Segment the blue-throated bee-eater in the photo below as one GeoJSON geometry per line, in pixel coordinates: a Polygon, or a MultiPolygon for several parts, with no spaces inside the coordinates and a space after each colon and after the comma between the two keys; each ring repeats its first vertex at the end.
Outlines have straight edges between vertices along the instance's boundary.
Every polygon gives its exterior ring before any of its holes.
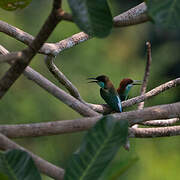
{"type": "Polygon", "coordinates": [[[108,77],[104,75],[100,75],[102,76],[99,76],[95,78],[88,78],[89,80],[93,80],[88,83],[96,83],[101,87],[100,90],[100,94],[101,96],[104,100],[114,111],[118,112],[122,112],[122,108],[121,101],[117,92],[115,88],[114,87],[114,86],[108,77]]]}
{"type": "Polygon", "coordinates": [[[140,85],[142,84],[141,81],[137,80],[133,80],[129,78],[124,78],[120,83],[119,88],[117,90],[119,96],[121,100],[122,101],[127,100],[129,93],[129,92],[134,85],[140,85]]]}

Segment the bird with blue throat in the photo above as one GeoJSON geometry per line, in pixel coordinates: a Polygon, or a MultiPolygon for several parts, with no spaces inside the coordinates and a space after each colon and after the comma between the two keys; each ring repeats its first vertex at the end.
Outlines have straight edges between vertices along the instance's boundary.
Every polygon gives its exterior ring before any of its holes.
{"type": "MultiPolygon", "coordinates": [[[[141,83],[141,81],[136,80],[132,80],[128,78],[123,79],[120,83],[120,85],[118,89],[116,90],[114,87],[114,86],[108,77],[104,75],[102,75],[95,78],[88,78],[89,80],[93,80],[88,83],[96,83],[101,87],[100,90],[100,94],[101,96],[104,100],[114,111],[118,112],[122,112],[122,106],[121,101],[127,100],[129,92],[133,86],[134,85],[140,85],[141,83]]],[[[125,149],[129,151],[130,147],[129,140],[127,139],[126,143],[124,146],[125,149]]]]}
{"type": "Polygon", "coordinates": [[[143,83],[139,80],[133,80],[129,78],[126,78],[122,79],[119,85],[119,89],[118,87],[117,92],[122,102],[123,101],[124,101],[128,99],[129,93],[131,89],[134,85],[140,85],[143,83]]]}
{"type": "MultiPolygon", "coordinates": [[[[128,99],[129,93],[131,89],[134,85],[140,85],[143,83],[139,80],[133,80],[129,78],[125,78],[121,80],[119,85],[119,89],[118,87],[117,92],[122,102],[123,101],[124,101],[128,99]]],[[[129,151],[130,147],[130,144],[128,139],[127,138],[126,144],[124,146],[125,149],[129,151]]]]}
{"type": "Polygon", "coordinates": [[[120,99],[118,94],[114,86],[110,80],[109,77],[108,77],[104,75],[101,75],[95,78],[88,78],[89,80],[93,80],[88,83],[96,83],[101,87],[100,90],[100,94],[101,96],[104,100],[114,111],[118,112],[122,112],[122,110],[121,99],[120,99]]]}

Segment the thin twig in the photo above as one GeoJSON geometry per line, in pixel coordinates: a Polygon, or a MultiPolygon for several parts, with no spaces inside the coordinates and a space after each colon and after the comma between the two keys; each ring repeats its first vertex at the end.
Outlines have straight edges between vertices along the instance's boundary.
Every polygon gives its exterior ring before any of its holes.
{"type": "MultiPolygon", "coordinates": [[[[141,87],[141,91],[140,95],[144,95],[146,92],[148,81],[149,76],[150,72],[150,68],[152,60],[151,53],[151,46],[150,42],[146,42],[147,50],[147,58],[145,71],[144,76],[143,82],[141,87]]],[[[143,109],[144,107],[144,102],[142,102],[138,104],[138,109],[143,109]]]]}
{"type": "Polygon", "coordinates": [[[38,52],[43,44],[48,38],[56,26],[60,21],[59,15],[61,4],[61,0],[54,0],[52,10],[49,16],[36,37],[29,46],[28,48],[21,51],[23,53],[22,60],[21,62],[20,60],[15,62],[0,80],[0,98],[2,98],[9,89],[19,77],[23,72],[37,52],[38,52]]]}
{"type": "MultiPolygon", "coordinates": [[[[114,17],[114,25],[118,27],[126,26],[128,25],[132,25],[143,22],[148,21],[149,21],[149,19],[147,15],[145,15],[147,11],[147,8],[145,3],[141,3],[141,4],[137,6],[118,16],[114,17]]],[[[87,40],[91,38],[86,34],[82,32],[76,34],[71,37],[61,41],[57,43],[45,43],[39,52],[47,55],[51,55],[55,56],[64,50],[72,47],[87,40]]],[[[2,32],[26,44],[29,46],[32,42],[34,39],[35,38],[31,35],[5,22],[1,21],[0,22],[0,32],[2,32]]],[[[61,13],[63,14],[62,10],[61,13]]]]}
{"type": "Polygon", "coordinates": [[[43,159],[38,156],[34,154],[28,150],[17,144],[2,134],[0,134],[0,149],[3,150],[16,149],[20,149],[24,151],[25,151],[30,154],[33,159],[34,160],[37,167],[42,173],[47,175],[58,180],[63,180],[64,172],[64,170],[63,169],[52,164],[43,159]]]}
{"type": "MultiPolygon", "coordinates": [[[[75,110],[77,112],[83,116],[87,117],[88,116],[97,116],[98,114],[98,113],[94,111],[89,107],[83,103],[76,99],[71,96],[64,91],[59,88],[50,81],[34,70],[30,67],[28,66],[25,70],[23,74],[30,80],[34,81],[37,84],[45,90],[47,91],[55,97],[60,100],[71,108],[75,110]]],[[[9,51],[4,48],[4,47],[0,45],[0,53],[1,53],[5,55],[9,53],[9,51]]]]}
{"type": "Polygon", "coordinates": [[[49,70],[58,81],[68,90],[71,95],[77,99],[82,102],[84,102],[79,93],[77,89],[67,78],[56,66],[53,61],[53,58],[55,57],[51,56],[46,56],[45,58],[45,62],[47,67],[49,70]]]}
{"type": "MultiPolygon", "coordinates": [[[[148,81],[149,76],[150,72],[150,68],[152,59],[151,54],[151,46],[150,42],[146,42],[147,50],[147,58],[145,70],[143,81],[141,88],[140,96],[145,94],[146,92],[148,81]]],[[[145,101],[141,102],[138,104],[138,108],[139,110],[144,108],[144,102],[145,101]]],[[[138,128],[138,124],[137,124],[132,127],[134,128],[138,128]]]]}
{"type": "MultiPolygon", "coordinates": [[[[1,125],[0,128],[0,132],[9,137],[10,138],[31,137],[40,136],[44,136],[62,134],[82,131],[87,130],[93,126],[102,116],[94,116],[96,117],[91,117],[73,120],[55,121],[48,122],[42,123],[24,124],[18,125],[1,125]]],[[[126,120],[128,121],[130,126],[139,123],[144,122],[150,120],[164,119],[168,119],[170,117],[175,118],[180,117],[180,101],[179,103],[175,103],[171,104],[155,106],[146,108],[139,110],[127,112],[117,113],[109,115],[117,119],[118,120],[126,120]]]]}
{"type": "Polygon", "coordinates": [[[180,78],[175,78],[177,79],[172,80],[161,85],[151,90],[145,94],[141,96],[138,96],[134,98],[132,98],[126,101],[122,102],[122,106],[124,107],[128,107],[138,103],[146,100],[154,96],[158,95],[158,94],[163,92],[169,89],[180,85],[180,78]]]}
{"type": "Polygon", "coordinates": [[[151,128],[130,128],[129,131],[129,137],[134,138],[149,138],[162,137],[175,136],[180,135],[180,126],[173,126],[169,127],[165,127],[151,128]]]}

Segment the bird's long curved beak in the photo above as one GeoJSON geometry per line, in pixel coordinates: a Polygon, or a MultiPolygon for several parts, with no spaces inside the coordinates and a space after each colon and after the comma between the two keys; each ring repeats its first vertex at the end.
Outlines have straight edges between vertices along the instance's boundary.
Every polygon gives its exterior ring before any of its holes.
{"type": "Polygon", "coordinates": [[[89,83],[95,83],[99,82],[95,79],[97,78],[89,78],[86,80],[93,80],[88,82],[89,83]]]}
{"type": "Polygon", "coordinates": [[[131,84],[136,85],[142,85],[142,81],[138,80],[133,80],[133,83],[131,84]]]}

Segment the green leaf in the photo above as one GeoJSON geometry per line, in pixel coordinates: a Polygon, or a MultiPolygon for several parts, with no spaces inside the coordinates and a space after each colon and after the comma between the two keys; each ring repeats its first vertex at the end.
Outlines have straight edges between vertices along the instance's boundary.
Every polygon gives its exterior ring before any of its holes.
{"type": "Polygon", "coordinates": [[[3,175],[7,177],[8,177],[9,180],[41,180],[40,174],[39,173],[35,165],[33,160],[29,154],[21,150],[10,150],[4,153],[0,152],[0,173],[1,177],[3,175]]]}
{"type": "Polygon", "coordinates": [[[148,9],[148,13],[149,15],[157,25],[161,25],[165,27],[173,27],[180,28],[180,1],[178,0],[147,0],[146,2],[148,9]]]}
{"type": "Polygon", "coordinates": [[[124,120],[119,121],[115,120],[112,116],[106,116],[96,123],[95,126],[88,131],[78,151],[79,152],[74,153],[68,164],[65,175],[64,180],[94,180],[98,179],[104,170],[113,158],[120,146],[122,146],[126,141],[128,133],[128,122],[124,120]]]}
{"type": "Polygon", "coordinates": [[[107,36],[110,32],[112,28],[113,23],[112,20],[112,16],[108,5],[107,0],[68,0],[70,8],[71,8],[74,20],[78,27],[86,33],[92,36],[96,36],[101,38],[107,36]]]}
{"type": "Polygon", "coordinates": [[[32,0],[0,0],[0,7],[6,10],[13,11],[13,10],[25,8],[31,1],[32,0]]]}

